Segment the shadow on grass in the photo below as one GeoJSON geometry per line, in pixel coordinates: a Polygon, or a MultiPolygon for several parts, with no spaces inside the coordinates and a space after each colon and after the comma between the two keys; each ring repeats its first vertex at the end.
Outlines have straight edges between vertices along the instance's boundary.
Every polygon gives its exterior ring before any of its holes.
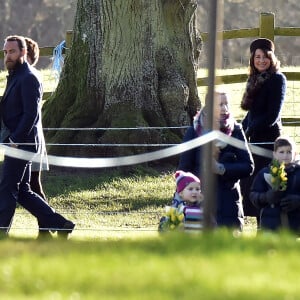
{"type": "Polygon", "coordinates": [[[69,208],[73,207],[77,209],[98,209],[102,211],[118,211],[123,212],[149,209],[149,207],[165,206],[166,204],[170,204],[173,194],[175,181],[172,176],[175,168],[169,167],[163,169],[143,168],[133,168],[111,169],[107,170],[103,169],[73,169],[51,168],[49,172],[44,172],[42,176],[42,180],[45,192],[51,203],[69,208]],[[161,182],[162,174],[167,174],[168,179],[166,180],[168,184],[164,186],[161,182]],[[151,189],[147,188],[147,184],[151,186],[151,189]],[[153,186],[157,183],[157,187],[153,186]],[[160,193],[156,192],[156,188],[160,193]]]}

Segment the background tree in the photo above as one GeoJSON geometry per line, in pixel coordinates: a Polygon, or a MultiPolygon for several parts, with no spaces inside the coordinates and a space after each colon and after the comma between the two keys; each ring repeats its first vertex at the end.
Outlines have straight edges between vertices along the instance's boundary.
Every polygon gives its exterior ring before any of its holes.
{"type": "MultiPolygon", "coordinates": [[[[53,97],[45,103],[43,120],[45,127],[105,127],[174,126],[187,125],[200,104],[197,92],[196,77],[196,66],[200,51],[201,41],[196,31],[195,20],[196,0],[115,0],[78,0],[74,26],[73,43],[67,56],[59,84],[53,97]]],[[[89,132],[83,131],[51,131],[47,136],[48,142],[63,143],[154,143],[181,141],[178,132],[149,130],[143,131],[106,131],[89,132]]],[[[51,150],[56,153],[74,155],[74,148],[70,149],[61,147],[51,150]]],[[[117,154],[127,154],[138,149],[118,149],[117,154]]],[[[90,155],[100,155],[100,149],[94,148],[88,151],[90,155]]],[[[78,149],[77,154],[87,154],[87,149],[78,149]]],[[[111,148],[109,154],[113,154],[111,148]]]]}

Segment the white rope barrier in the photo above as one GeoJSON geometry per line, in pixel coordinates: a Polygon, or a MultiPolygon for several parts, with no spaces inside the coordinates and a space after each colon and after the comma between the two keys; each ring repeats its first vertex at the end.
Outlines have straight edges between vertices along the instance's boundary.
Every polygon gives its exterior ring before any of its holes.
{"type": "Polygon", "coordinates": [[[167,126],[162,127],[156,126],[158,127],[141,127],[137,126],[139,127],[114,127],[112,128],[108,127],[100,128],[102,127],[92,128],[70,128],[72,127],[65,128],[61,127],[57,128],[43,128],[43,130],[48,131],[99,131],[112,131],[135,130],[156,130],[167,129],[165,130],[174,129],[185,129],[189,127],[190,126],[177,126],[165,127],[167,126]]]}
{"type": "MultiPolygon", "coordinates": [[[[125,166],[138,164],[158,160],[179,154],[186,151],[200,146],[206,143],[216,140],[222,141],[238,148],[245,148],[244,142],[234,138],[230,137],[219,131],[215,130],[208,133],[193,140],[160,150],[136,155],[119,157],[105,158],[92,158],[68,157],[48,155],[48,160],[50,165],[65,167],[86,168],[104,168],[125,166]]],[[[40,162],[40,156],[31,152],[26,151],[4,145],[1,145],[4,151],[5,155],[20,159],[29,160],[40,162]]],[[[255,145],[251,145],[251,152],[266,157],[272,157],[272,152],[270,151],[255,145]]]]}
{"type": "MultiPolygon", "coordinates": [[[[58,213],[63,214],[67,214],[86,215],[101,215],[105,216],[124,215],[130,215],[134,214],[141,215],[157,215],[161,214],[161,212],[155,211],[120,211],[116,212],[110,211],[97,211],[91,212],[90,210],[88,211],[79,211],[81,212],[74,210],[60,210],[56,209],[55,211],[58,213]]],[[[15,215],[29,215],[31,214],[24,209],[20,207],[21,211],[15,212],[15,215]]],[[[162,211],[164,211],[164,208],[162,208],[162,211]]]]}
{"type": "MultiPolygon", "coordinates": [[[[80,229],[79,229],[75,227],[76,231],[94,231],[92,232],[101,231],[106,231],[104,232],[110,231],[114,232],[113,231],[117,232],[121,231],[122,232],[139,231],[144,232],[142,231],[149,232],[157,232],[157,226],[155,229],[154,227],[152,228],[144,227],[146,228],[110,228],[112,227],[107,228],[103,227],[104,228],[92,228],[86,227],[88,228],[80,227],[80,229]]],[[[13,230],[14,231],[31,231],[36,230],[36,228],[30,227],[21,227],[15,226],[9,231],[13,230]]],[[[56,228],[42,228],[40,229],[56,231],[60,231],[62,229],[56,228]]],[[[1,227],[0,228],[1,229],[7,229],[5,228],[1,227]]]]}
{"type": "Polygon", "coordinates": [[[71,146],[90,147],[165,147],[179,145],[177,144],[172,143],[166,144],[124,144],[83,144],[63,144],[47,143],[46,146],[71,146]]]}

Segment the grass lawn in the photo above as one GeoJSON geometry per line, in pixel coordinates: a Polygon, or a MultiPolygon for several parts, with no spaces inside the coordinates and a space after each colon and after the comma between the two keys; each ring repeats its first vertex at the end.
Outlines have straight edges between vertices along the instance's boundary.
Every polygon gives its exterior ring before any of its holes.
{"type": "Polygon", "coordinates": [[[0,271],[1,299],[142,299],[265,299],[299,299],[298,271],[300,267],[299,256],[299,244],[294,237],[283,233],[279,235],[262,235],[255,238],[240,237],[229,232],[218,231],[218,232],[196,235],[173,233],[151,238],[115,240],[90,240],[48,241],[40,242],[29,239],[19,238],[0,241],[0,250],[1,260],[0,271]]]}

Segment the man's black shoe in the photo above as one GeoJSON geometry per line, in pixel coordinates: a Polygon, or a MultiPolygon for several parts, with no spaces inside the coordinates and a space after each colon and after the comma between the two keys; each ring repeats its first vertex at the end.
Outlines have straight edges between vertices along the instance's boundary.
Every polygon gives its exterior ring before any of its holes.
{"type": "Polygon", "coordinates": [[[58,237],[65,239],[67,239],[69,234],[71,234],[75,226],[75,224],[70,221],[66,221],[63,227],[62,228],[57,230],[57,233],[58,237]]]}

